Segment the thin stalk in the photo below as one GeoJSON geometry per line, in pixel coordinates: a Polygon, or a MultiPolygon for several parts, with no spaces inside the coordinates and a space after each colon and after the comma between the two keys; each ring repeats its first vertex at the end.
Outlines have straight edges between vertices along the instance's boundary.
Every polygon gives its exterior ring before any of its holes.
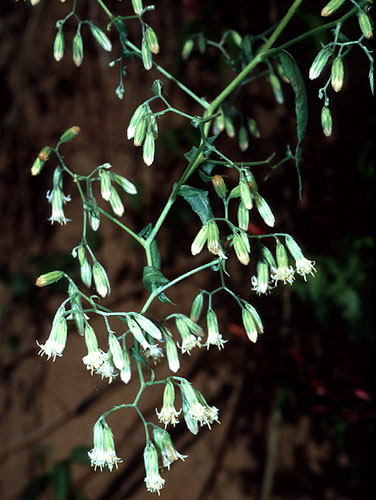
{"type": "Polygon", "coordinates": [[[99,212],[106,216],[108,218],[113,222],[115,223],[134,238],[141,246],[145,248],[145,240],[139,236],[130,229],[115,218],[109,214],[109,213],[102,209],[98,206],[98,208],[99,212]]]}

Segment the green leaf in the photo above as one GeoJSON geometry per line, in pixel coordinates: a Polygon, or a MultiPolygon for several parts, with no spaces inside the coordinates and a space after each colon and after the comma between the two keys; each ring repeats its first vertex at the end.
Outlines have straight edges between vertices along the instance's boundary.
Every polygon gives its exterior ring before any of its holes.
{"type": "Polygon", "coordinates": [[[149,365],[147,362],[140,353],[138,349],[133,345],[132,345],[129,350],[130,353],[133,359],[138,363],[142,363],[147,366],[149,367],[149,365]]]}
{"type": "MultiPolygon", "coordinates": [[[[150,249],[151,251],[152,264],[154,268],[160,269],[161,263],[161,259],[159,250],[155,238],[151,243],[150,249]]],[[[150,234],[151,234],[153,227],[151,223],[150,223],[142,229],[138,234],[138,236],[143,237],[141,238],[147,239],[150,234]]]]}
{"type": "MultiPolygon", "coordinates": [[[[143,282],[145,287],[149,292],[153,292],[163,285],[168,283],[169,281],[162,273],[159,269],[153,266],[145,266],[143,272],[143,282]]],[[[172,303],[163,292],[158,295],[159,300],[163,303],[172,303]]]]}
{"type": "Polygon", "coordinates": [[[204,182],[209,182],[212,180],[212,176],[211,173],[215,166],[214,164],[207,162],[209,163],[204,163],[200,165],[198,172],[201,178],[204,182]]]}
{"type": "Polygon", "coordinates": [[[195,146],[193,146],[188,152],[184,154],[184,157],[190,162],[195,159],[198,154],[199,150],[199,148],[195,146]]]}
{"type": "Polygon", "coordinates": [[[295,108],[297,120],[297,144],[295,152],[295,159],[299,182],[299,195],[301,199],[301,179],[299,167],[301,158],[302,148],[302,144],[306,130],[308,117],[308,105],[307,94],[303,78],[296,62],[292,56],[286,51],[282,51],[278,56],[286,76],[290,81],[295,94],[295,108]]]}
{"type": "Polygon", "coordinates": [[[186,185],[182,185],[178,193],[178,195],[182,196],[191,206],[193,211],[199,216],[203,224],[205,224],[210,220],[214,218],[212,210],[210,206],[208,192],[186,185]]]}
{"type": "Polygon", "coordinates": [[[61,461],[56,463],[51,472],[51,480],[56,500],[69,500],[70,491],[72,486],[70,466],[68,461],[61,461]]]}

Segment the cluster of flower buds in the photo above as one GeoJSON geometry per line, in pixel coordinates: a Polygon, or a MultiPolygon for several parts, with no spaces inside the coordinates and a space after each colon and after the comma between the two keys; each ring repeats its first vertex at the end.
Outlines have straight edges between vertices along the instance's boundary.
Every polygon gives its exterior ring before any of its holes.
{"type": "MultiPolygon", "coordinates": [[[[79,23],[75,36],[74,35],[72,50],[74,63],[77,67],[81,66],[83,59],[83,42],[81,34],[81,23],[79,23]]],[[[63,31],[63,22],[58,22],[57,27],[58,31],[55,37],[53,52],[55,60],[58,62],[63,58],[65,50],[65,41],[63,31]]],[[[89,22],[91,32],[93,37],[104,50],[108,52],[112,51],[112,46],[111,42],[103,30],[94,24],[89,22]]]]}
{"type": "Polygon", "coordinates": [[[104,298],[111,293],[111,289],[108,277],[105,269],[97,260],[94,256],[88,245],[81,245],[78,247],[73,249],[72,253],[73,257],[78,257],[82,282],[90,289],[93,280],[96,289],[99,295],[104,298]],[[86,254],[85,248],[88,249],[94,264],[91,266],[87,257],[86,254]]]}
{"type": "MultiPolygon", "coordinates": [[[[241,117],[241,122],[238,133],[238,137],[239,149],[244,153],[249,147],[249,133],[255,138],[260,138],[260,132],[256,121],[252,118],[241,117]]],[[[225,130],[229,138],[234,138],[236,134],[235,126],[233,117],[231,113],[225,113],[222,107],[218,108],[219,115],[215,119],[213,123],[213,133],[217,135],[225,130]]]]}
{"type": "MultiPolygon", "coordinates": [[[[101,193],[102,198],[110,203],[111,208],[116,215],[120,217],[124,214],[124,206],[116,189],[111,183],[114,182],[128,194],[136,195],[137,190],[134,184],[124,177],[118,174],[109,171],[112,164],[106,163],[98,167],[99,173],[101,193]]],[[[92,207],[90,211],[92,211],[92,207]]]]}
{"type": "Polygon", "coordinates": [[[219,233],[218,227],[214,219],[212,219],[202,226],[195,238],[191,246],[191,251],[192,255],[196,255],[200,253],[204,246],[207,242],[207,247],[210,253],[217,255],[224,259],[226,259],[223,249],[219,233]]]}
{"type": "Polygon", "coordinates": [[[94,447],[88,454],[91,461],[91,466],[96,470],[98,466],[101,471],[106,467],[111,471],[115,468],[118,468],[118,463],[122,461],[116,454],[113,435],[111,430],[104,419],[105,418],[100,418],[93,427],[93,435],[94,447]]]}
{"type": "Polygon", "coordinates": [[[158,128],[156,119],[151,110],[149,104],[143,102],[135,111],[130,121],[127,131],[127,139],[134,139],[134,146],[141,146],[143,143],[143,159],[146,165],[149,166],[153,163],[155,152],[155,140],[158,136],[158,128]]]}
{"type": "Polygon", "coordinates": [[[270,73],[268,80],[272,88],[274,96],[278,104],[283,104],[284,100],[284,97],[280,80],[279,79],[275,73],[270,73]]]}

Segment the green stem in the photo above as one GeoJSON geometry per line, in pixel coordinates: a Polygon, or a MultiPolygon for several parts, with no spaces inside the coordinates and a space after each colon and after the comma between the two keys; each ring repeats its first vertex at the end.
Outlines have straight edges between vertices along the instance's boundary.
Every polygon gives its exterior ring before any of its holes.
{"type": "Polygon", "coordinates": [[[217,264],[222,260],[220,259],[216,259],[214,260],[191,270],[171,281],[165,285],[160,287],[151,294],[145,303],[141,311],[141,314],[144,314],[147,310],[151,303],[159,294],[163,292],[170,287],[187,278],[192,275],[217,264]]]}
{"type": "Polygon", "coordinates": [[[109,213],[102,209],[98,206],[98,209],[100,213],[101,213],[111,220],[111,221],[115,223],[134,238],[141,246],[145,248],[145,240],[132,231],[132,230],[123,224],[114,217],[109,214],[109,213]]]}

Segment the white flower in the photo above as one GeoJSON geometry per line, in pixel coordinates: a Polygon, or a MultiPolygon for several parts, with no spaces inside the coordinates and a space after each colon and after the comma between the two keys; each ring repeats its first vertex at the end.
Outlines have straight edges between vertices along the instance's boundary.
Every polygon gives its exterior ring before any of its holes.
{"type": "Polygon", "coordinates": [[[183,354],[187,352],[189,356],[191,351],[194,347],[202,347],[202,345],[199,340],[193,335],[189,333],[183,333],[182,336],[182,343],[181,345],[177,344],[183,354]]]}
{"type": "Polygon", "coordinates": [[[285,285],[287,283],[291,285],[293,282],[295,278],[294,277],[294,270],[291,266],[285,265],[287,266],[279,266],[278,268],[274,267],[273,268],[272,270],[273,272],[271,276],[272,279],[277,285],[278,281],[282,281],[285,285]]]}
{"type": "Polygon", "coordinates": [[[156,411],[157,416],[159,421],[165,425],[165,427],[170,423],[174,426],[179,422],[178,418],[177,418],[180,414],[182,410],[180,408],[180,411],[176,411],[176,410],[173,404],[169,404],[167,405],[163,405],[160,412],[156,411]]]}
{"type": "Polygon", "coordinates": [[[210,346],[211,345],[215,345],[219,348],[217,349],[222,349],[227,341],[222,338],[222,336],[218,331],[210,329],[208,333],[208,337],[206,343],[203,345],[206,346],[208,350],[210,346]]]}
{"type": "Polygon", "coordinates": [[[40,348],[39,354],[42,356],[46,353],[48,361],[52,357],[54,362],[56,359],[56,357],[61,357],[66,344],[67,338],[67,324],[66,320],[64,316],[65,310],[65,306],[61,306],[56,313],[52,325],[50,334],[45,344],[39,344],[37,341],[37,344],[40,348]]]}
{"type": "Polygon", "coordinates": [[[264,280],[260,281],[258,279],[256,276],[252,276],[251,279],[252,291],[255,291],[258,295],[271,293],[271,291],[274,287],[271,286],[269,282],[265,282],[264,280]]]}
{"type": "Polygon", "coordinates": [[[296,260],[296,268],[297,274],[302,275],[304,279],[306,282],[306,275],[310,273],[313,277],[316,270],[314,266],[315,266],[315,262],[307,259],[303,256],[302,257],[296,260]]]}
{"type": "Polygon", "coordinates": [[[107,378],[109,379],[108,383],[111,383],[114,378],[118,376],[118,372],[116,372],[114,364],[113,365],[112,357],[105,353],[106,357],[105,360],[96,371],[96,374],[100,375],[102,379],[107,378]]]}
{"type": "Polygon", "coordinates": [[[144,481],[145,481],[146,485],[148,491],[153,493],[157,492],[159,496],[160,494],[160,489],[162,489],[165,483],[165,481],[160,475],[158,471],[154,471],[152,472],[147,474],[144,481]]]}
{"type": "Polygon", "coordinates": [[[48,191],[47,196],[48,201],[52,206],[52,216],[48,219],[52,223],[57,222],[62,225],[64,225],[71,220],[67,218],[66,219],[63,208],[63,204],[64,204],[71,200],[71,196],[65,196],[62,191],[60,187],[55,187],[52,192],[48,191]]]}
{"type": "Polygon", "coordinates": [[[62,356],[62,352],[65,346],[65,342],[63,345],[61,342],[48,338],[45,344],[40,344],[36,342],[39,347],[40,347],[40,351],[37,353],[42,356],[46,354],[48,360],[52,357],[54,362],[56,359],[56,357],[60,357],[62,356]]]}
{"type": "Polygon", "coordinates": [[[151,358],[154,362],[155,363],[158,361],[164,356],[162,348],[160,347],[156,344],[148,344],[144,351],[145,357],[147,358],[151,358]]]}
{"type": "Polygon", "coordinates": [[[112,431],[106,423],[100,421],[95,424],[93,431],[94,435],[94,447],[88,454],[92,465],[95,471],[98,466],[102,472],[103,467],[108,467],[111,472],[114,467],[118,468],[118,463],[122,461],[120,458],[116,456],[112,431]]]}
{"type": "Polygon", "coordinates": [[[100,367],[104,364],[108,357],[109,356],[99,348],[89,353],[81,359],[86,366],[88,371],[90,369],[92,376],[94,371],[98,371],[100,367]]]}

